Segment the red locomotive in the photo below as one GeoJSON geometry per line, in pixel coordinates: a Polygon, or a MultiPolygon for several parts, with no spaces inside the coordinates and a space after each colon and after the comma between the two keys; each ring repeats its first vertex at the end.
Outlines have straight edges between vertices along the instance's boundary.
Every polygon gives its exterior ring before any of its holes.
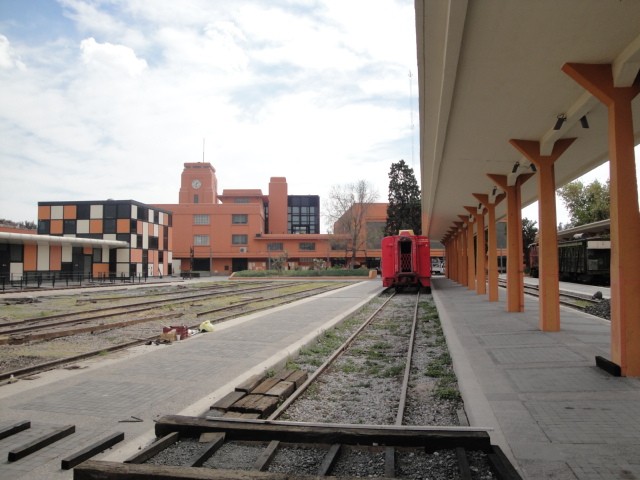
{"type": "Polygon", "coordinates": [[[410,230],[401,230],[398,235],[384,237],[381,242],[381,252],[382,279],[384,287],[393,287],[398,291],[408,287],[423,288],[430,292],[431,263],[429,238],[420,235],[416,235],[410,230]]]}

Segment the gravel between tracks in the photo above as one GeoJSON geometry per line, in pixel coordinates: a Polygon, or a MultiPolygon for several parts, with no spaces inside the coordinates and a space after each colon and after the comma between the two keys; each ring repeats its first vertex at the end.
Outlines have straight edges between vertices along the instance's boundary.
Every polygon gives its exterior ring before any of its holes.
{"type": "MultiPolygon", "coordinates": [[[[415,295],[397,295],[390,305],[319,379],[286,410],[279,420],[324,423],[383,425],[395,424],[410,332],[415,295]]],[[[451,361],[435,307],[430,296],[421,297],[407,403],[403,425],[459,426],[458,412],[462,406],[451,361]]],[[[460,479],[455,452],[450,450],[430,452],[398,449],[396,456],[398,479],[460,479]]],[[[290,361],[288,367],[300,368],[312,374],[386,298],[379,297],[337,327],[324,333],[315,344],[302,350],[298,356],[290,361]]],[[[384,475],[384,449],[379,448],[350,447],[342,452],[330,475],[367,477],[384,475]]],[[[323,449],[286,446],[279,450],[268,471],[273,472],[315,475],[325,453],[323,449]]],[[[220,449],[204,466],[210,468],[250,469],[267,444],[263,443],[229,443],[220,449]]],[[[197,441],[185,439],[156,457],[153,463],[179,465],[189,457],[197,441]]],[[[473,480],[494,479],[485,455],[480,452],[467,452],[473,480]]]]}

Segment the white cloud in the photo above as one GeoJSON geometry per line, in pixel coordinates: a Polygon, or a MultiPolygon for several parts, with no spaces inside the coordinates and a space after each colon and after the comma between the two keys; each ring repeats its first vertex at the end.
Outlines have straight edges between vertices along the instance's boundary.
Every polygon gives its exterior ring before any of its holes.
{"type": "Polygon", "coordinates": [[[130,76],[139,76],[147,67],[147,62],[143,59],[137,58],[135,52],[130,48],[123,45],[115,45],[108,43],[97,43],[93,37],[83,40],[80,44],[83,62],[90,67],[97,68],[102,72],[111,71],[117,74],[124,72],[130,76]]]}
{"type": "MultiPolygon", "coordinates": [[[[78,199],[130,198],[149,203],[176,203],[182,163],[202,160],[202,139],[206,138],[205,160],[211,162],[217,171],[220,188],[259,188],[266,192],[270,176],[286,176],[291,194],[317,194],[324,200],[331,186],[363,179],[374,182],[385,202],[389,166],[401,158],[411,161],[408,71],[415,62],[413,3],[382,0],[367,4],[366,15],[356,13],[340,2],[187,0],[179,2],[130,0],[61,0],[66,17],[72,19],[77,30],[48,43],[22,39],[10,58],[21,58],[30,68],[0,76],[0,136],[5,140],[0,148],[0,164],[20,173],[0,177],[0,205],[11,209],[0,216],[18,219],[33,219],[37,201],[78,199]],[[32,188],[23,188],[21,178],[31,178],[32,188]]],[[[9,47],[0,40],[0,57],[9,47]]],[[[417,148],[417,131],[413,136],[417,148]]]]}
{"type": "Polygon", "coordinates": [[[22,70],[26,67],[19,59],[14,52],[7,37],[0,34],[0,69],[6,69],[17,68],[22,70]]]}

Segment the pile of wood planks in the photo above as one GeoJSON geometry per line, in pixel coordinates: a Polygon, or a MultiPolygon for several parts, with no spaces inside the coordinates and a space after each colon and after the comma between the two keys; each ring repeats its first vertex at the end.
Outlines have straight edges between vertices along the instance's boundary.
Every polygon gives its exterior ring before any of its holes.
{"type": "Polygon", "coordinates": [[[210,408],[210,417],[216,417],[256,419],[266,418],[275,411],[279,404],[286,399],[307,380],[308,375],[305,371],[284,369],[271,376],[264,374],[254,376],[214,403],[210,408]]]}

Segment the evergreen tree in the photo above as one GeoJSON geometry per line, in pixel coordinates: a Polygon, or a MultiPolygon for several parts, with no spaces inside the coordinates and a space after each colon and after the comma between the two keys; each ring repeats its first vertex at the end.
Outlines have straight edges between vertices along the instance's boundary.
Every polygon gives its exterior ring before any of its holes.
{"type": "Polygon", "coordinates": [[[387,221],[385,231],[385,235],[397,235],[400,230],[411,229],[417,235],[421,234],[421,193],[412,168],[410,167],[401,159],[400,161],[391,165],[389,176],[390,180],[387,213],[387,221]]]}

